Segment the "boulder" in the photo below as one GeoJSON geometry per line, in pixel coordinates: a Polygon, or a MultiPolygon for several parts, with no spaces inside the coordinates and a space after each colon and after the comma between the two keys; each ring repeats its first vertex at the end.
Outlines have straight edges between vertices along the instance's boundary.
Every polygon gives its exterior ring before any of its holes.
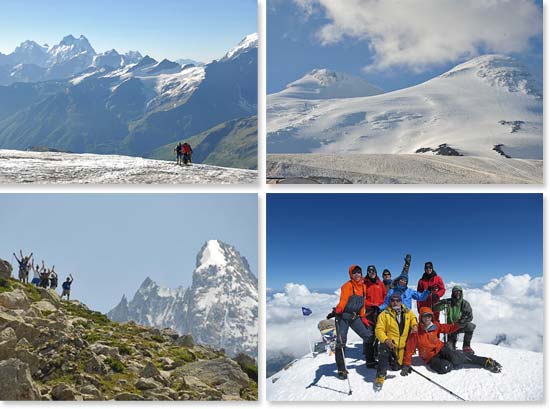
{"type": "Polygon", "coordinates": [[[182,387],[184,391],[181,395],[180,393],[180,399],[185,400],[195,400],[199,399],[206,400],[221,400],[222,396],[221,392],[208,385],[202,381],[198,378],[193,376],[185,376],[181,378],[183,382],[182,387]],[[186,391],[190,391],[188,393],[184,392],[186,391]]]}
{"type": "Polygon", "coordinates": [[[17,339],[15,331],[11,328],[6,328],[0,332],[0,360],[5,360],[11,358],[15,358],[15,348],[17,343],[17,339]]]}
{"type": "Polygon", "coordinates": [[[18,319],[11,319],[11,320],[2,322],[3,320],[2,313],[0,313],[0,327],[8,328],[12,328],[15,332],[18,339],[24,338],[28,340],[32,345],[37,346],[42,341],[44,337],[47,337],[47,331],[48,330],[44,329],[44,334],[41,330],[18,319]]]}
{"type": "Polygon", "coordinates": [[[51,391],[51,395],[53,400],[64,401],[72,401],[77,400],[76,391],[69,385],[65,383],[60,383],[55,386],[51,391]]]}
{"type": "Polygon", "coordinates": [[[145,378],[155,378],[155,379],[161,376],[159,369],[150,361],[147,361],[146,365],[144,366],[140,372],[140,377],[145,378]]]}
{"type": "Polygon", "coordinates": [[[33,304],[33,307],[37,309],[42,312],[51,313],[56,312],[58,309],[49,301],[45,300],[41,300],[33,304]]]}
{"type": "Polygon", "coordinates": [[[173,340],[177,340],[180,336],[178,332],[175,330],[170,328],[166,328],[162,330],[161,331],[161,335],[165,336],[173,340]]]}
{"type": "Polygon", "coordinates": [[[80,387],[80,392],[83,396],[84,401],[85,400],[103,400],[103,395],[100,390],[93,385],[87,385],[81,388],[80,387]]]}
{"type": "Polygon", "coordinates": [[[96,355],[92,355],[92,356],[84,365],[84,370],[89,373],[94,373],[98,374],[103,375],[107,374],[109,370],[108,368],[96,355]]]}
{"type": "Polygon", "coordinates": [[[174,369],[179,365],[176,365],[175,361],[167,357],[162,357],[158,359],[158,361],[161,366],[163,370],[169,371],[174,369]]]}
{"type": "Polygon", "coordinates": [[[175,370],[176,375],[187,376],[193,376],[199,379],[206,384],[213,386],[222,391],[224,395],[233,395],[240,396],[241,389],[249,386],[249,379],[236,362],[226,357],[216,359],[192,362],[175,370]]]}
{"type": "Polygon", "coordinates": [[[111,357],[120,360],[119,350],[118,347],[113,347],[99,343],[95,343],[91,345],[90,346],[91,351],[98,355],[110,356],[111,357]]]}
{"type": "Polygon", "coordinates": [[[84,386],[91,385],[95,386],[97,388],[101,388],[102,384],[100,380],[97,379],[93,376],[86,373],[81,373],[75,376],[75,381],[77,385],[81,385],[84,386]]]}
{"type": "Polygon", "coordinates": [[[116,395],[115,395],[113,399],[119,401],[136,401],[143,400],[145,399],[141,396],[136,394],[125,392],[123,392],[116,395]]]}
{"type": "Polygon", "coordinates": [[[0,400],[40,400],[40,393],[38,388],[32,379],[28,365],[20,360],[11,358],[0,362],[0,385],[3,385],[0,389],[0,400]]]}
{"type": "Polygon", "coordinates": [[[140,378],[135,384],[135,388],[142,390],[157,389],[161,389],[162,385],[155,381],[154,379],[150,378],[140,378]]]}
{"type": "Polygon", "coordinates": [[[16,348],[15,352],[15,356],[24,363],[28,364],[32,376],[42,367],[44,360],[38,356],[31,352],[26,349],[18,349],[16,348]]]}
{"type": "Polygon", "coordinates": [[[175,340],[175,344],[179,346],[193,347],[195,344],[192,335],[188,334],[189,335],[184,335],[179,337],[175,340]]]}
{"type": "Polygon", "coordinates": [[[25,310],[29,308],[31,303],[27,296],[23,290],[19,288],[15,289],[16,290],[0,293],[0,305],[8,309],[21,309],[25,310]]]}
{"type": "Polygon", "coordinates": [[[10,278],[12,273],[13,269],[11,265],[8,261],[0,259],[0,279],[6,279],[10,278]]]}
{"type": "Polygon", "coordinates": [[[62,301],[60,297],[55,290],[51,289],[47,289],[38,287],[37,289],[39,292],[42,299],[43,300],[48,301],[55,306],[58,307],[60,306],[62,301]]]}

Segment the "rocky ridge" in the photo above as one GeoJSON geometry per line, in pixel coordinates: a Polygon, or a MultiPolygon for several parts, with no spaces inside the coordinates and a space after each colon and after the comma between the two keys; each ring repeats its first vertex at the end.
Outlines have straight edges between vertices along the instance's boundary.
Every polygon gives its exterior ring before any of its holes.
{"type": "Polygon", "coordinates": [[[91,310],[78,301],[62,301],[54,290],[42,289],[10,279],[12,268],[8,262],[0,260],[0,385],[0,400],[257,400],[257,364],[244,355],[231,360],[223,351],[207,346],[195,344],[191,335],[179,335],[175,330],[150,328],[130,322],[122,324],[111,321],[105,315],[91,310]]]}

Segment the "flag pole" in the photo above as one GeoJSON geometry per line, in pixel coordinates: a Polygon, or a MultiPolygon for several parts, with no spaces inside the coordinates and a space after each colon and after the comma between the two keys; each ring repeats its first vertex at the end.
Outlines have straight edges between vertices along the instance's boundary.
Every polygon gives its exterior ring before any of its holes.
{"type": "MultiPolygon", "coordinates": [[[[307,330],[305,331],[306,333],[308,345],[312,359],[313,357],[313,352],[309,335],[308,331],[307,330]]],[[[303,315],[304,325],[304,330],[306,327],[306,317],[307,316],[303,315]]]]}

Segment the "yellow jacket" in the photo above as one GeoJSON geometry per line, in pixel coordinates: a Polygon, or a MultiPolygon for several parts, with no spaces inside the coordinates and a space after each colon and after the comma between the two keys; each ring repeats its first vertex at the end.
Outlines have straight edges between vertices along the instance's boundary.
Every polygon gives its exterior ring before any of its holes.
{"type": "Polygon", "coordinates": [[[413,312],[402,305],[402,321],[403,325],[400,326],[396,318],[396,313],[389,305],[378,317],[375,329],[375,334],[380,343],[384,343],[388,338],[393,340],[396,346],[395,351],[397,355],[399,364],[402,364],[408,335],[412,327],[417,326],[418,322],[413,312]]]}

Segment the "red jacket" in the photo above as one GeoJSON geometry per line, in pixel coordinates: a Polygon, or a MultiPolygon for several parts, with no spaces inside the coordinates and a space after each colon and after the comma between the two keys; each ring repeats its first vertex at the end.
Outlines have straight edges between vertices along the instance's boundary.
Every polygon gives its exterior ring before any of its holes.
{"type": "MultiPolygon", "coordinates": [[[[430,330],[425,329],[420,316],[419,319],[418,333],[411,333],[408,338],[403,363],[405,365],[411,365],[412,356],[417,348],[420,356],[426,364],[436,355],[439,353],[444,344],[439,338],[440,333],[452,333],[458,331],[459,327],[457,323],[451,324],[441,324],[435,321],[433,323],[430,330]]],[[[420,313],[428,312],[432,313],[431,308],[423,307],[420,313]]]]}
{"type": "Polygon", "coordinates": [[[379,305],[383,304],[386,296],[387,291],[385,286],[381,280],[377,276],[375,282],[373,282],[367,277],[364,278],[364,282],[366,286],[365,303],[366,307],[372,306],[376,306],[378,308],[379,305]]]}
{"type": "Polygon", "coordinates": [[[430,287],[438,287],[437,291],[433,291],[424,301],[417,301],[417,308],[419,312],[422,307],[428,307],[432,309],[435,304],[440,301],[440,298],[445,294],[445,290],[444,283],[440,276],[435,273],[432,278],[426,279],[424,274],[422,278],[418,281],[417,291],[422,292],[430,287]]]}

